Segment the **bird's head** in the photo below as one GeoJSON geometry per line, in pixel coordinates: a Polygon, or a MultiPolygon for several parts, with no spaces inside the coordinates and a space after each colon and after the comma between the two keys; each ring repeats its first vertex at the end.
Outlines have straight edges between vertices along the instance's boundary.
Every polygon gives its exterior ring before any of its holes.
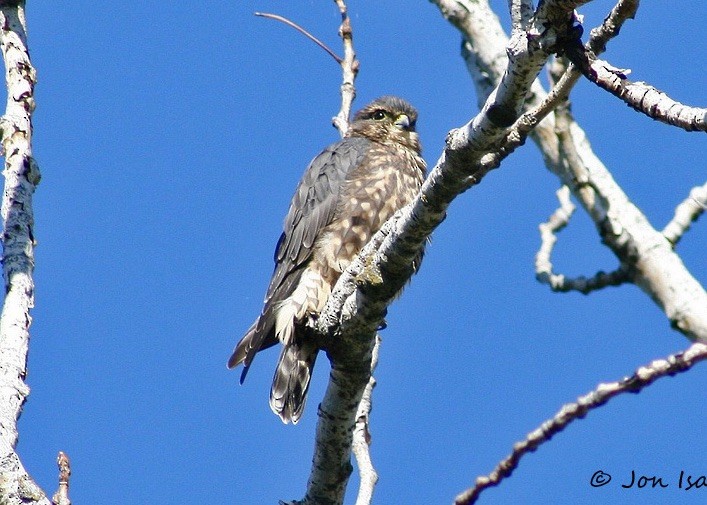
{"type": "Polygon", "coordinates": [[[384,144],[401,144],[419,154],[421,150],[419,139],[415,130],[418,113],[415,108],[403,99],[392,96],[384,96],[373,101],[356,113],[346,136],[362,136],[384,144]]]}

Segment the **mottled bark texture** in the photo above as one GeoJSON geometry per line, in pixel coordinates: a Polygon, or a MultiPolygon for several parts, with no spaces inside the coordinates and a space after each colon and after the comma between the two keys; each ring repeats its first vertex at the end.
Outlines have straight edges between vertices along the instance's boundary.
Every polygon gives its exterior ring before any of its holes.
{"type": "Polygon", "coordinates": [[[5,184],[1,212],[4,228],[2,238],[3,251],[2,260],[5,285],[5,297],[0,320],[0,502],[4,504],[36,503],[49,504],[47,497],[26,472],[15,451],[17,440],[17,422],[29,391],[25,378],[31,319],[30,312],[34,302],[34,284],[33,280],[34,252],[32,197],[40,178],[38,167],[32,156],[32,130],[31,115],[35,106],[34,99],[35,71],[29,58],[25,27],[24,2],[2,1],[0,5],[0,42],[5,65],[8,97],[5,113],[0,121],[2,132],[2,146],[5,158],[4,170],[5,184]]]}

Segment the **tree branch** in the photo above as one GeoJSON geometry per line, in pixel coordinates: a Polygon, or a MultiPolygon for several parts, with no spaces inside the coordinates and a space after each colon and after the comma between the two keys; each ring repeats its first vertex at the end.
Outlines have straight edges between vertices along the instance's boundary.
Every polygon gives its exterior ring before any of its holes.
{"type": "Polygon", "coordinates": [[[569,278],[564,275],[554,273],[551,261],[551,254],[557,239],[556,233],[565,227],[576,207],[571,203],[569,188],[563,185],[556,193],[561,206],[550,216],[548,222],[539,224],[541,236],[541,246],[536,256],[535,263],[536,277],[540,282],[548,284],[553,291],[563,292],[572,291],[578,291],[584,294],[609,286],[617,286],[627,281],[626,272],[619,269],[607,274],[601,271],[590,278],[582,276],[575,278],[569,278]]]}
{"type": "Polygon", "coordinates": [[[291,27],[312,41],[316,44],[334,59],[337,63],[342,64],[343,59],[336,54],[323,42],[308,31],[296,23],[285,17],[272,13],[254,12],[255,16],[271,19],[281,22],[291,27]]]}
{"type": "MultiPolygon", "coordinates": [[[[353,433],[352,449],[355,456],[360,476],[360,482],[356,505],[368,505],[372,503],[373,492],[378,479],[378,475],[371,461],[369,448],[371,441],[369,418],[372,407],[372,392],[376,382],[372,375],[366,386],[356,414],[356,422],[353,433]]],[[[376,334],[372,357],[371,372],[374,373],[378,360],[378,354],[381,341],[380,337],[376,334]]]]}
{"type": "Polygon", "coordinates": [[[1,212],[4,226],[2,262],[5,285],[5,297],[0,318],[0,477],[0,502],[10,504],[28,503],[49,504],[47,497],[27,473],[14,449],[17,442],[17,421],[29,392],[25,379],[29,341],[30,311],[34,303],[34,249],[32,196],[40,178],[38,166],[32,156],[31,138],[32,134],[32,114],[35,105],[34,98],[35,72],[28,54],[25,22],[24,1],[5,1],[0,1],[0,41],[6,71],[5,75],[8,90],[6,112],[2,119],[2,146],[5,156],[4,178],[5,182],[1,212]]]}
{"type": "Polygon", "coordinates": [[[694,187],[691,191],[688,197],[676,207],[675,213],[673,218],[665,227],[662,232],[665,237],[671,244],[676,245],[682,237],[684,233],[688,230],[693,222],[697,220],[707,207],[707,183],[703,184],[705,185],[694,187]]]}
{"type": "Polygon", "coordinates": [[[67,455],[60,451],[57,460],[57,464],[59,468],[59,488],[52,498],[52,505],[71,505],[71,501],[69,497],[69,483],[71,474],[70,461],[67,455]]]}
{"type": "Polygon", "coordinates": [[[605,61],[599,59],[590,51],[580,44],[572,43],[568,48],[566,54],[588,80],[609,92],[623,101],[633,109],[663,123],[679,127],[689,132],[696,131],[707,132],[707,109],[685,105],[671,98],[665,93],[644,82],[633,82],[627,79],[628,70],[616,68],[605,61]]]}
{"type": "Polygon", "coordinates": [[[578,398],[576,402],[565,404],[554,417],[544,422],[523,440],[514,444],[511,454],[499,463],[490,474],[478,477],[473,487],[464,491],[455,500],[455,505],[470,505],[476,502],[481,492],[487,488],[499,485],[502,480],[510,476],[517,467],[522,457],[534,451],[541,445],[566,428],[570,423],[583,418],[591,411],[603,405],[616,396],[627,393],[637,393],[657,380],[690,370],[694,365],[707,358],[707,344],[696,343],[684,351],[653,362],[638,369],[632,376],[611,383],[599,384],[597,388],[589,393],[578,398]]]}
{"type": "MultiPolygon", "coordinates": [[[[633,19],[639,6],[639,0],[620,0],[606,17],[601,25],[591,30],[589,40],[585,46],[586,49],[598,55],[606,51],[606,45],[610,40],[618,35],[623,24],[628,19],[633,19]]],[[[581,76],[581,72],[576,65],[571,64],[564,71],[559,79],[554,79],[554,84],[551,90],[539,105],[535,106],[535,115],[544,115],[568,98],[570,92],[581,76]]]]}
{"type": "MultiPolygon", "coordinates": [[[[567,169],[567,164],[562,154],[554,117],[531,113],[530,117],[522,116],[515,127],[520,132],[533,128],[530,135],[541,150],[546,166],[566,184],[593,220],[605,244],[611,248],[632,282],[637,285],[657,303],[669,319],[671,326],[693,340],[707,341],[707,292],[689,272],[664,236],[652,227],[646,218],[615,182],[608,170],[594,154],[583,130],[571,119],[569,126],[569,134],[583,166],[584,175],[579,179],[567,169]]],[[[434,0],[438,4],[444,4],[443,15],[452,15],[450,22],[461,30],[463,35],[469,42],[465,43],[467,67],[474,61],[479,63],[479,69],[470,69],[479,94],[488,91],[488,83],[499,82],[502,78],[498,62],[492,55],[497,55],[507,39],[486,1],[453,0],[434,0]],[[472,26],[483,21],[483,29],[472,26]]],[[[547,95],[540,84],[535,83],[528,101],[528,106],[539,107],[547,95]]]]}
{"type": "Polygon", "coordinates": [[[529,29],[532,36],[519,32],[512,38],[508,48],[510,57],[507,70],[496,89],[492,92],[479,114],[466,125],[449,133],[445,149],[413,203],[399,212],[382,227],[338,281],[325,307],[315,322],[316,333],[324,337],[324,346],[332,364],[330,380],[320,410],[313,470],[303,503],[341,503],[350,470],[350,444],[357,408],[369,379],[374,334],[383,319],[386,308],[414,272],[413,262],[429,236],[444,218],[447,207],[455,197],[477,183],[511,151],[500,152],[498,147],[521,112],[530,87],[551,53],[557,40],[568,36],[574,21],[572,10],[563,10],[553,1],[541,6],[529,29]]]}
{"type": "Polygon", "coordinates": [[[346,4],[343,0],[334,0],[340,12],[342,18],[342,22],[339,29],[339,36],[341,37],[344,49],[344,58],[339,61],[342,69],[343,81],[341,87],[342,104],[339,113],[331,120],[342,136],[348,131],[351,107],[356,94],[354,84],[359,68],[359,62],[356,57],[353,45],[353,34],[346,4]]]}
{"type": "Polygon", "coordinates": [[[512,24],[512,30],[522,30],[527,27],[534,13],[534,9],[532,0],[508,0],[512,24]]]}

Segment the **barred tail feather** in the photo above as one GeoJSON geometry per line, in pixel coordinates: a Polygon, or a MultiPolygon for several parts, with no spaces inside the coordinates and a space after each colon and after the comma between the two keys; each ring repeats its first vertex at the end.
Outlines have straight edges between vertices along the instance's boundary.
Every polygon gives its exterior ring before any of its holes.
{"type": "Polygon", "coordinates": [[[283,347],[273,380],[270,397],[270,407],[281,419],[285,423],[291,422],[295,424],[299,421],[304,408],[309,387],[312,371],[317,357],[318,349],[313,343],[304,343],[300,345],[296,343],[283,347]]]}

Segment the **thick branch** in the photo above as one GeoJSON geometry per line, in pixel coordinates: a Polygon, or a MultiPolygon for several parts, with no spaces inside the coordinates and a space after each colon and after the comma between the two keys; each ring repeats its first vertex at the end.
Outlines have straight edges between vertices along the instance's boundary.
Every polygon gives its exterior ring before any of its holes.
{"type": "Polygon", "coordinates": [[[38,168],[32,156],[31,143],[32,128],[31,117],[34,105],[35,72],[28,55],[24,13],[24,1],[1,1],[0,6],[0,40],[5,64],[8,93],[6,112],[2,119],[2,147],[5,154],[4,178],[5,184],[1,211],[4,227],[2,238],[3,250],[2,260],[6,294],[0,318],[0,476],[0,502],[9,504],[30,503],[49,504],[47,497],[26,472],[14,450],[18,437],[16,424],[29,391],[25,381],[27,356],[29,341],[30,311],[34,302],[34,284],[33,280],[34,250],[32,196],[40,177],[38,168]]]}
{"type": "MultiPolygon", "coordinates": [[[[569,170],[561,152],[560,140],[555,131],[554,118],[540,114],[544,119],[538,123],[536,118],[529,123],[534,129],[530,136],[540,148],[547,166],[565,184],[593,219],[605,244],[610,247],[633,282],[646,292],[662,309],[673,326],[691,339],[707,341],[707,293],[686,268],[662,234],[654,229],[637,207],[633,205],[592,150],[582,129],[571,119],[568,133],[581,161],[583,174],[580,179],[569,170]]],[[[475,41],[466,45],[469,52],[483,45],[485,50],[476,52],[473,59],[479,61],[485,75],[484,81],[471,72],[479,94],[486,92],[488,82],[499,82],[502,78],[497,62],[481,59],[497,53],[507,39],[496,35],[503,32],[494,15],[489,15],[490,9],[485,1],[454,0],[457,10],[452,11],[460,17],[452,21],[455,26],[465,29],[475,20],[482,17],[485,24],[480,33],[484,37],[482,43],[475,41]]],[[[538,83],[533,86],[533,94],[529,99],[529,105],[540,105],[547,96],[538,83]]],[[[461,31],[469,39],[479,32],[477,26],[476,31],[461,31]]],[[[611,13],[617,12],[617,19],[625,19],[625,15],[618,16],[618,5],[611,13]]],[[[452,1],[434,0],[446,5],[452,1]]]]}
{"type": "Polygon", "coordinates": [[[484,489],[498,485],[516,469],[522,457],[534,451],[541,445],[566,428],[570,423],[583,418],[591,411],[603,405],[616,396],[626,393],[638,393],[656,380],[687,371],[701,361],[707,359],[707,344],[697,343],[684,351],[653,362],[640,368],[630,377],[611,383],[601,384],[593,391],[579,398],[575,402],[564,405],[556,415],[543,423],[523,440],[515,444],[511,454],[499,463],[491,473],[477,478],[474,486],[457,496],[455,505],[472,505],[484,489]]]}
{"type": "Polygon", "coordinates": [[[551,53],[556,41],[568,36],[574,20],[571,11],[563,11],[546,3],[528,28],[532,36],[519,32],[512,38],[508,48],[509,59],[508,66],[498,86],[491,94],[478,115],[466,125],[449,133],[444,151],[415,200],[387,223],[340,278],[326,306],[315,323],[318,335],[327,335],[325,346],[332,363],[332,373],[325,397],[321,405],[317,447],[314,468],[329,469],[330,478],[314,488],[311,480],[304,503],[341,503],[350,468],[350,443],[321,444],[320,440],[340,440],[334,436],[349,434],[353,428],[356,410],[370,375],[371,351],[376,328],[380,325],[387,307],[414,272],[413,263],[428,237],[444,218],[446,210],[453,199],[483,178],[486,173],[497,166],[507,153],[500,152],[498,147],[521,112],[530,87],[551,53]]]}
{"type": "Polygon", "coordinates": [[[524,30],[528,25],[534,13],[534,8],[532,0],[508,0],[513,30],[524,30]]]}

